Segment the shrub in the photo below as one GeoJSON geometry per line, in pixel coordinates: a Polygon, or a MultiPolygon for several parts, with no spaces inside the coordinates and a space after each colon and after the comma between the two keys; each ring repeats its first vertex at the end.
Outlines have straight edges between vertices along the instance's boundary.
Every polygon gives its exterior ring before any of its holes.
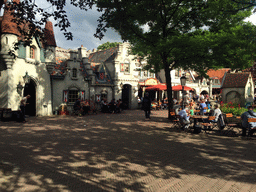
{"type": "MultiPolygon", "coordinates": [[[[235,104],[237,103],[228,102],[230,103],[221,104],[220,109],[223,113],[231,113],[236,116],[241,116],[241,114],[247,111],[247,109],[239,106],[241,105],[239,104],[235,104]]],[[[256,112],[256,108],[254,111],[256,112]]]]}

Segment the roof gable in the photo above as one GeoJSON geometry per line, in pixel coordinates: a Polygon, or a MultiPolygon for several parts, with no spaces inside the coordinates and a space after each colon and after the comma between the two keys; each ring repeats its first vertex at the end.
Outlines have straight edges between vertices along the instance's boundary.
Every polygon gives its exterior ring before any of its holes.
{"type": "Polygon", "coordinates": [[[224,68],[222,69],[214,70],[212,69],[208,70],[207,73],[208,76],[213,79],[219,79],[221,84],[223,79],[223,78],[226,72],[230,71],[230,68],[224,68]]]}
{"type": "Polygon", "coordinates": [[[244,88],[246,86],[248,79],[250,75],[250,73],[226,73],[226,75],[223,83],[222,88],[244,88]]]}
{"type": "Polygon", "coordinates": [[[115,58],[117,54],[118,47],[113,47],[115,48],[112,48],[105,50],[93,53],[90,54],[88,59],[89,59],[90,64],[91,63],[98,63],[109,62],[114,61],[115,58]]]}

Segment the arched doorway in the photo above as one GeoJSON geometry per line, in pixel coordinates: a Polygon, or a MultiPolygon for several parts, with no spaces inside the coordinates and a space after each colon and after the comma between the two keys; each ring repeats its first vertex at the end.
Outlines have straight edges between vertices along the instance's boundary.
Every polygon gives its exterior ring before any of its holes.
{"type": "Polygon", "coordinates": [[[36,116],[36,84],[31,78],[30,83],[25,84],[24,93],[24,97],[28,95],[32,96],[27,100],[28,105],[26,105],[25,114],[31,116],[36,116]]]}
{"type": "Polygon", "coordinates": [[[127,84],[125,84],[124,86],[123,84],[122,95],[122,101],[124,105],[125,110],[126,109],[129,109],[130,107],[130,100],[131,96],[130,98],[131,92],[131,85],[127,84]]]}

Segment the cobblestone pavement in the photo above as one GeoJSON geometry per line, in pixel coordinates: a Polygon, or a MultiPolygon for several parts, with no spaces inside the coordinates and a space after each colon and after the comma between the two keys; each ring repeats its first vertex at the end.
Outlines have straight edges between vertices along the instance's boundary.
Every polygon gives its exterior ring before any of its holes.
{"type": "Polygon", "coordinates": [[[206,133],[194,134],[181,131],[173,127],[167,118],[167,111],[153,111],[151,120],[145,121],[143,110],[129,110],[119,114],[102,114],[79,117],[70,116],[44,117],[31,117],[27,123],[23,124],[15,122],[0,122],[0,191],[34,191],[38,192],[51,191],[55,192],[78,191],[143,191],[147,192],[164,191],[212,192],[217,191],[256,191],[256,139],[249,140],[238,137],[223,136],[214,133],[204,134],[206,133]]]}

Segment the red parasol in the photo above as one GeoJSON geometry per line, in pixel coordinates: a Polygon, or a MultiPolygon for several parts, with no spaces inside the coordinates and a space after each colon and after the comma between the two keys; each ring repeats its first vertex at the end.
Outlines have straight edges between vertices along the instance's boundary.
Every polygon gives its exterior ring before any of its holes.
{"type": "MultiPolygon", "coordinates": [[[[156,85],[150,86],[146,88],[146,91],[155,90],[167,90],[167,88],[166,84],[160,84],[156,85]]],[[[172,89],[172,91],[182,91],[182,86],[180,85],[176,85],[178,86],[173,86],[172,89]]],[[[186,91],[193,90],[192,88],[185,86],[184,85],[184,90],[186,91]]]]}
{"type": "MultiPolygon", "coordinates": [[[[172,87],[172,91],[182,91],[182,86],[180,85],[176,85],[178,86],[174,86],[172,87]]],[[[192,88],[185,86],[184,87],[185,92],[186,91],[193,90],[192,88]]]]}
{"type": "Polygon", "coordinates": [[[147,91],[152,90],[166,90],[167,88],[166,84],[160,84],[156,85],[150,86],[146,88],[147,91]]]}

